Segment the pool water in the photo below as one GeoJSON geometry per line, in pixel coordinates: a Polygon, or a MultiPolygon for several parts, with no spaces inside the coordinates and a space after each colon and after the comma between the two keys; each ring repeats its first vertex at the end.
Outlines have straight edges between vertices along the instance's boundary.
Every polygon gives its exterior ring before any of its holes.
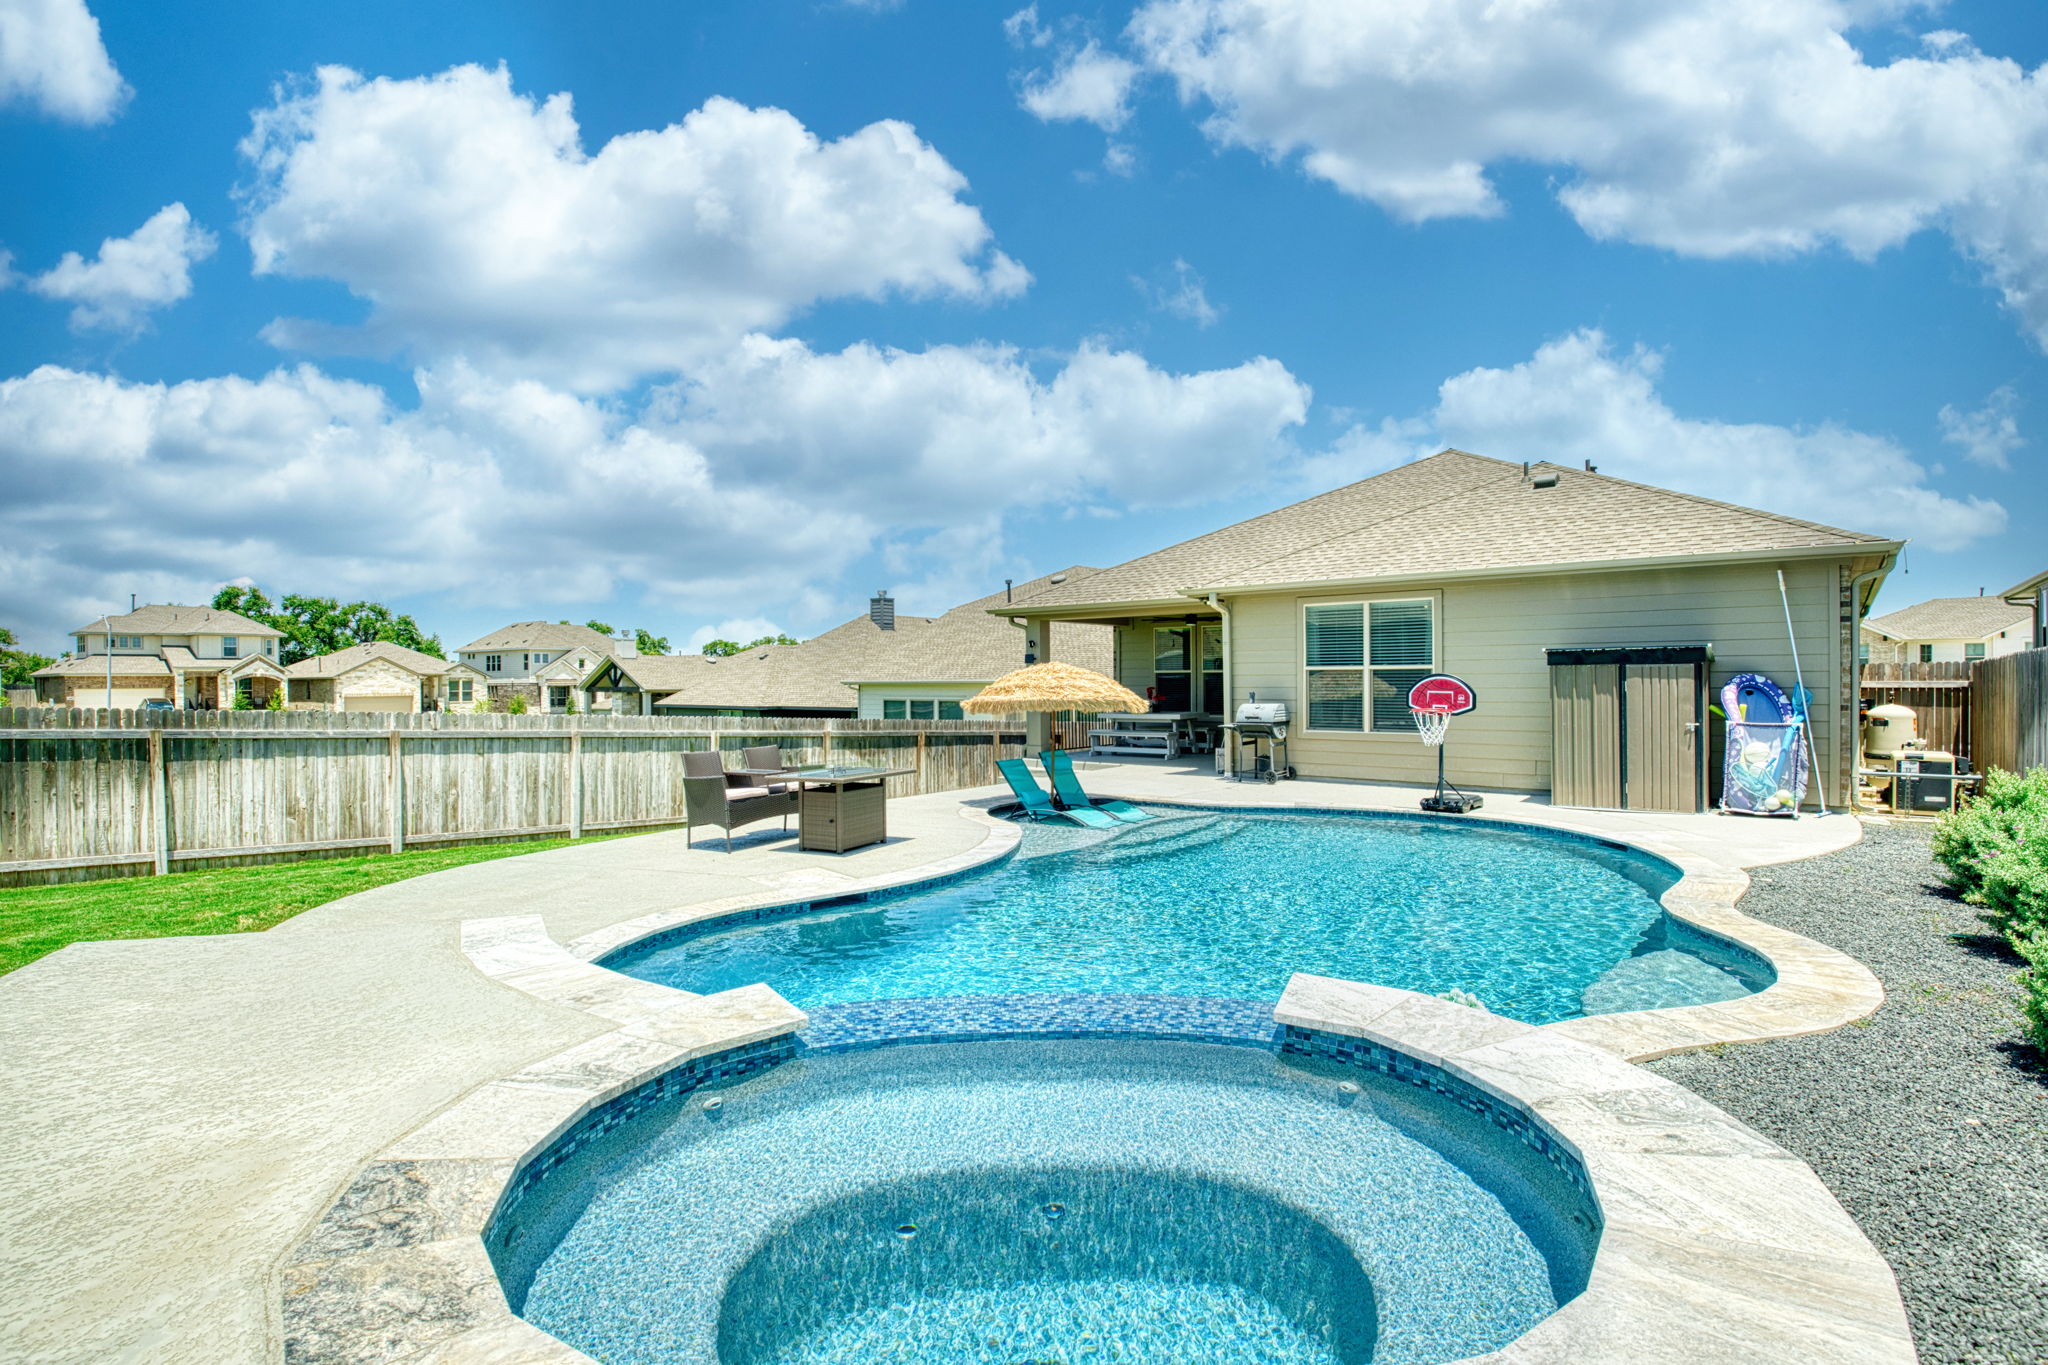
{"type": "Polygon", "coordinates": [[[1667,864],[1630,850],[1556,836],[1453,822],[1361,817],[1199,812],[1169,816],[1102,835],[1072,828],[1026,825],[1019,854],[990,871],[926,891],[721,930],[712,927],[614,953],[604,964],[637,977],[704,994],[764,981],[800,1007],[880,999],[1044,991],[1163,994],[1273,1001],[1296,970],[1438,994],[1455,988],[1474,994],[1492,1011],[1538,1025],[1595,1012],[1707,1003],[1734,998],[1768,984],[1757,967],[1697,936],[1676,936],[1657,899],[1677,878],[1667,864]]]}
{"type": "Polygon", "coordinates": [[[1433,1093],[1353,1069],[1218,1044],[1066,1040],[926,1044],[803,1057],[739,1083],[660,1104],[577,1151],[496,1220],[486,1238],[516,1312],[607,1365],[1327,1365],[1435,1365],[1501,1347],[1581,1290],[1597,1237],[1592,1207],[1566,1176],[1510,1135],[1433,1093]]]}

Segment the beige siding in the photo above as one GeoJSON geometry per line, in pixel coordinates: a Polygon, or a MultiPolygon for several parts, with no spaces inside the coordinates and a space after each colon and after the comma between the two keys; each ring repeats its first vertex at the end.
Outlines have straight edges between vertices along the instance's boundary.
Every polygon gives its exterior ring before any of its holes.
{"type": "MultiPolygon", "coordinates": [[[[1460,782],[1513,790],[1545,791],[1550,785],[1552,701],[1544,649],[1565,646],[1711,643],[1715,652],[1709,684],[1715,692],[1732,674],[1758,670],[1792,686],[1793,668],[1772,564],[1454,582],[1438,590],[1438,669],[1464,677],[1480,694],[1479,710],[1452,723],[1451,774],[1460,782]]],[[[1234,704],[1252,690],[1299,710],[1304,687],[1300,666],[1301,607],[1305,602],[1355,600],[1363,594],[1276,594],[1233,601],[1234,704]]],[[[1806,682],[1817,694],[1815,728],[1825,773],[1836,773],[1834,745],[1842,677],[1837,562],[1794,561],[1785,568],[1806,682]]],[[[1410,734],[1317,735],[1298,723],[1292,734],[1292,759],[1305,775],[1403,782],[1434,781],[1434,757],[1410,734]]],[[[1125,684],[1141,688],[1150,657],[1126,648],[1125,684]]],[[[1421,590],[1370,595],[1416,597],[1421,590]]],[[[1831,777],[1830,799],[1842,796],[1831,777]]],[[[1710,772],[1719,755],[1709,750],[1710,772]]]]}
{"type": "Polygon", "coordinates": [[[893,683],[889,684],[863,684],[858,689],[859,696],[857,717],[861,719],[882,719],[882,700],[887,699],[926,699],[959,701],[976,695],[987,684],[977,683],[893,683]]]}

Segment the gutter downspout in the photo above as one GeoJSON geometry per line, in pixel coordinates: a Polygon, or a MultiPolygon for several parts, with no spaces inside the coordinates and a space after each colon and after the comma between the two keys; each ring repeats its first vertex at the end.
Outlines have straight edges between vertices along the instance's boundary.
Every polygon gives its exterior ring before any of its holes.
{"type": "MultiPolygon", "coordinates": [[[[1223,700],[1224,717],[1218,719],[1225,720],[1234,715],[1234,663],[1232,643],[1232,611],[1216,593],[1212,592],[1206,598],[1206,603],[1220,614],[1222,625],[1223,700]]],[[[1218,776],[1229,776],[1224,763],[1218,762],[1218,776]]],[[[1234,746],[1231,746],[1231,759],[1235,757],[1234,746]]],[[[1219,753],[1225,747],[1219,743],[1219,753]]]]}

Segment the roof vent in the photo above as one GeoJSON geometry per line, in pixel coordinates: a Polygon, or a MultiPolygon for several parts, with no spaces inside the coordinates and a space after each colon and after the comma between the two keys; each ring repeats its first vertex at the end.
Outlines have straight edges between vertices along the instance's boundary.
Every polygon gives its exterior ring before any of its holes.
{"type": "Polygon", "coordinates": [[[1597,473],[1598,469],[1590,459],[1585,459],[1583,463],[1585,472],[1592,473],[1597,473]]]}
{"type": "Polygon", "coordinates": [[[895,611],[893,597],[884,590],[878,590],[870,601],[869,618],[879,629],[893,631],[895,624],[895,611]]]}
{"type": "Polygon", "coordinates": [[[1048,580],[1049,584],[1055,585],[1063,583],[1067,581],[1068,575],[1062,573],[1051,576],[1048,580]]]}
{"type": "Polygon", "coordinates": [[[1532,480],[1531,487],[1535,489],[1545,489],[1557,486],[1560,478],[1559,474],[1555,472],[1547,472],[1538,475],[1532,480]]]}

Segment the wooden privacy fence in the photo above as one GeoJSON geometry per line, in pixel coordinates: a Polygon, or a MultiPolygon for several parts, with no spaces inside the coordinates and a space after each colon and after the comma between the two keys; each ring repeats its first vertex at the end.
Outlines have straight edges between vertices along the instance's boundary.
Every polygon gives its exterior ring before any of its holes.
{"type": "Polygon", "coordinates": [[[1861,685],[1863,697],[1872,705],[1901,704],[1915,711],[1917,732],[1930,749],[1950,752],[1961,758],[1970,758],[1974,751],[1972,727],[1974,693],[1970,663],[1965,662],[1911,663],[1873,663],[1864,665],[1861,685]]]}
{"type": "Polygon", "coordinates": [[[2048,649],[2037,649],[1981,661],[1972,666],[1972,691],[1974,695],[1973,765],[1979,772],[1994,766],[2016,772],[2048,764],[2048,649]]]}
{"type": "Polygon", "coordinates": [[[757,718],[84,710],[0,708],[0,885],[170,871],[176,864],[203,865],[474,840],[567,835],[684,823],[680,752],[774,744],[794,763],[909,767],[913,774],[888,780],[891,796],[961,789],[997,782],[996,759],[1022,755],[1025,737],[1016,726],[977,721],[802,720],[757,718]]]}

